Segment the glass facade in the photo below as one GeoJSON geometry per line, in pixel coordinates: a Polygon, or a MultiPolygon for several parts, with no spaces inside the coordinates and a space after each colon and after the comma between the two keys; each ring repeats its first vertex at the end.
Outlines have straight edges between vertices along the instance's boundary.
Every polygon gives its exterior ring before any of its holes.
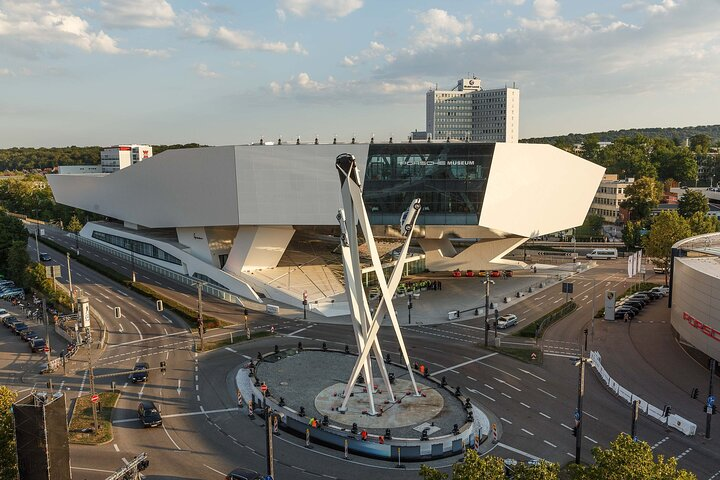
{"type": "Polygon", "coordinates": [[[106,233],[93,230],[92,237],[96,239],[116,246],[132,252],[136,254],[161,260],[170,263],[182,266],[182,262],[177,258],[171,255],[151,244],[106,233]]]}
{"type": "Polygon", "coordinates": [[[363,186],[363,196],[371,223],[377,225],[391,225],[399,223],[401,214],[406,210],[414,198],[421,198],[422,209],[417,225],[478,225],[495,144],[459,143],[409,143],[405,144],[370,144],[363,186]]]}

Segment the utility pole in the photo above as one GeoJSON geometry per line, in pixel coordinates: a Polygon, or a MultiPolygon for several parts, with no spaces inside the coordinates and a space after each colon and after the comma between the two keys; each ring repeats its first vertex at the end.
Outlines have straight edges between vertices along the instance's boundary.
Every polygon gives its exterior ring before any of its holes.
{"type": "Polygon", "coordinates": [[[196,283],[198,295],[198,321],[200,340],[200,351],[204,351],[204,326],[202,308],[202,287],[205,282],[197,281],[196,283]]]}
{"type": "Polygon", "coordinates": [[[135,283],[136,281],[135,263],[134,256],[134,252],[135,251],[131,250],[131,255],[132,275],[132,282],[135,283]]]}
{"type": "Polygon", "coordinates": [[[485,327],[485,333],[484,344],[486,348],[488,347],[489,337],[489,321],[488,323],[489,305],[490,283],[491,282],[488,271],[486,271],[485,276],[485,321],[484,319],[485,327]]]}
{"type": "MultiPolygon", "coordinates": [[[[95,388],[95,383],[94,370],[92,360],[92,338],[89,333],[91,329],[87,328],[86,333],[88,341],[87,343],[88,347],[88,354],[89,374],[91,394],[91,399],[95,397],[96,393],[95,388]]],[[[97,406],[96,402],[91,401],[91,405],[93,416],[94,430],[94,434],[97,435],[99,429],[97,411],[97,406]]]]}
{"type": "Polygon", "coordinates": [[[706,418],[706,431],[705,435],[706,439],[711,439],[711,421],[713,413],[714,405],[715,400],[713,394],[713,378],[715,373],[716,361],[714,358],[711,358],[710,363],[710,374],[708,396],[706,408],[707,417],[706,418]]]}
{"type": "Polygon", "coordinates": [[[46,337],[45,341],[46,359],[49,370],[50,364],[51,357],[50,348],[49,325],[48,314],[47,316],[46,300],[43,295],[42,301],[42,305],[45,325],[45,337],[46,337]]]}
{"type": "Polygon", "coordinates": [[[246,335],[248,340],[251,338],[250,331],[248,324],[248,313],[249,313],[247,308],[244,308],[244,319],[246,335]]]}
{"type": "Polygon", "coordinates": [[[412,300],[412,293],[410,293],[408,297],[408,324],[411,324],[411,311],[413,307],[412,300]]]}
{"type": "Polygon", "coordinates": [[[70,265],[70,254],[68,251],[66,254],[67,260],[68,274],[68,278],[69,286],[71,301],[71,307],[73,314],[75,311],[75,300],[74,293],[72,285],[71,266],[70,265]]]}
{"type": "MultiPolygon", "coordinates": [[[[587,360],[585,357],[585,348],[583,348],[581,352],[581,357],[579,361],[579,373],[577,409],[575,414],[576,424],[576,450],[575,463],[579,465],[581,456],[582,432],[583,408],[584,387],[585,379],[585,364],[587,360]]],[[[588,330],[584,329],[585,341],[584,345],[587,346],[587,340],[588,330]]]]}
{"type": "Polygon", "coordinates": [[[640,403],[639,400],[634,400],[632,406],[632,414],[631,433],[631,437],[634,441],[636,438],[636,426],[639,415],[639,407],[640,403]]]}
{"type": "Polygon", "coordinates": [[[266,457],[267,463],[267,474],[270,478],[274,478],[274,464],[273,441],[273,429],[272,425],[273,417],[272,411],[270,407],[266,405],[265,409],[266,431],[266,447],[267,453],[266,457]]]}
{"type": "MultiPolygon", "coordinates": [[[[39,227],[39,221],[36,217],[35,221],[36,221],[35,237],[36,249],[36,255],[37,261],[39,264],[40,260],[39,243],[38,239],[39,227]]],[[[35,216],[37,217],[37,209],[35,210],[36,214],[35,216]]]]}

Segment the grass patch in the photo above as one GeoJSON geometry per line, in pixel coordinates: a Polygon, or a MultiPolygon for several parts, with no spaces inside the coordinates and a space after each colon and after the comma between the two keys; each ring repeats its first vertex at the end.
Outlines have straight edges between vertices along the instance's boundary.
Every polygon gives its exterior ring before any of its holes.
{"type": "Polygon", "coordinates": [[[541,338],[545,331],[554,323],[565,317],[577,309],[577,305],[574,301],[570,301],[557,308],[534,321],[526,325],[521,329],[512,335],[516,336],[534,338],[541,338]]]}
{"type": "Polygon", "coordinates": [[[542,364],[543,358],[541,348],[533,348],[499,347],[492,346],[488,349],[530,364],[542,364]],[[533,361],[532,357],[533,353],[537,356],[533,361]]]}
{"type": "Polygon", "coordinates": [[[98,413],[98,423],[99,427],[98,434],[88,433],[83,433],[84,430],[93,429],[94,425],[91,404],[91,395],[85,395],[77,399],[74,408],[74,413],[69,428],[69,439],[70,443],[83,444],[103,444],[111,441],[113,437],[111,417],[113,409],[120,395],[119,392],[104,392],[99,394],[100,397],[98,413]]]}
{"type": "Polygon", "coordinates": [[[275,334],[267,331],[263,331],[252,334],[250,340],[248,340],[244,332],[239,331],[237,332],[233,332],[233,343],[230,342],[230,331],[223,339],[215,341],[206,341],[204,347],[204,351],[207,351],[219,348],[241,343],[265,337],[274,336],[275,334]]]}

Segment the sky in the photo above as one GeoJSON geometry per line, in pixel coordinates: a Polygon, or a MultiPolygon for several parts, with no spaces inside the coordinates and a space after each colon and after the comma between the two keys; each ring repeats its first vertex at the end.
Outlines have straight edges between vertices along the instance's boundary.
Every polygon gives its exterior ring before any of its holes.
{"type": "Polygon", "coordinates": [[[425,93],[429,88],[451,89],[459,78],[475,75],[486,89],[515,85],[521,90],[520,138],[642,127],[720,124],[720,0],[87,0],[0,0],[0,147],[196,143],[215,145],[244,144],[260,140],[312,141],[317,134],[321,142],[337,141],[406,138],[411,130],[425,130],[425,93]]]}

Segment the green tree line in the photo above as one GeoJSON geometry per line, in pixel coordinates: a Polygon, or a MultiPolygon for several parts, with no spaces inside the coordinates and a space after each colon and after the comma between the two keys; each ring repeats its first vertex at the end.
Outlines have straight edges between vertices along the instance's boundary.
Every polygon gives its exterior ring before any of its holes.
{"type": "MultiPolygon", "coordinates": [[[[100,163],[100,152],[103,147],[97,146],[87,146],[83,147],[73,146],[66,147],[37,148],[25,147],[19,147],[0,149],[0,171],[16,171],[25,172],[44,169],[51,169],[63,165],[95,165],[100,163]]],[[[154,155],[170,149],[195,148],[203,146],[197,143],[189,143],[187,144],[159,145],[152,145],[154,155]]]]}
{"type": "Polygon", "coordinates": [[[572,133],[565,135],[522,139],[521,142],[530,143],[543,143],[554,144],[558,142],[573,144],[580,144],[584,142],[587,137],[592,136],[603,142],[613,142],[623,137],[632,137],[638,135],[654,138],[664,138],[670,140],[679,145],[686,139],[690,138],[696,135],[706,135],[715,143],[720,142],[720,125],[708,125],[704,126],[682,127],[624,129],[599,132],[595,132],[583,134],[579,133],[572,133]]]}

